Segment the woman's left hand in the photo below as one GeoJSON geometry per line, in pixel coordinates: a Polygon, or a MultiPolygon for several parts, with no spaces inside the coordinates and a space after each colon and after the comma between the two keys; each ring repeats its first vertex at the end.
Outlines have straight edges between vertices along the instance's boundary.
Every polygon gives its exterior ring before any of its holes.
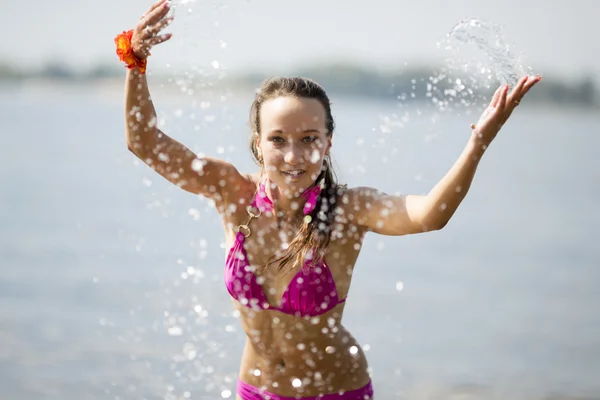
{"type": "Polygon", "coordinates": [[[510,94],[508,85],[500,86],[496,91],[488,107],[485,109],[476,125],[472,126],[474,135],[481,144],[487,147],[493,140],[503,125],[508,119],[525,95],[535,84],[541,80],[541,76],[526,76],[520,79],[510,94]]]}

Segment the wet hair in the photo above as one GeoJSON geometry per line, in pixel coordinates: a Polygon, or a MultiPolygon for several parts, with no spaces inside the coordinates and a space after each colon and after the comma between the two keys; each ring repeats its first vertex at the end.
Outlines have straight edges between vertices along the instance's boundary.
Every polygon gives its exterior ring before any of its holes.
{"type": "MultiPolygon", "coordinates": [[[[335,216],[334,214],[337,202],[343,187],[339,185],[329,156],[325,156],[320,173],[314,184],[322,187],[315,209],[309,214],[310,218],[305,217],[298,232],[287,248],[279,258],[270,262],[279,262],[278,272],[289,273],[295,265],[304,265],[305,261],[310,261],[310,265],[315,265],[323,261],[326,249],[329,243],[335,216]]],[[[288,96],[300,98],[315,99],[324,107],[326,117],[325,122],[328,138],[334,131],[335,125],[331,110],[331,103],[324,89],[318,84],[310,79],[299,77],[273,77],[264,81],[257,92],[250,111],[250,124],[253,132],[250,142],[250,148],[254,161],[262,167],[262,160],[259,156],[255,134],[260,135],[260,112],[262,104],[266,101],[277,97],[288,96]]]]}

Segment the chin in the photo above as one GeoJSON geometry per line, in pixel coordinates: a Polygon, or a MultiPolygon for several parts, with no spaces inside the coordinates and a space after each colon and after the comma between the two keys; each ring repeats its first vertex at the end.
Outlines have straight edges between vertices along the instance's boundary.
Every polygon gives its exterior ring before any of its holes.
{"type": "Polygon", "coordinates": [[[314,184],[318,174],[311,171],[306,171],[299,174],[291,175],[279,170],[269,172],[267,175],[270,181],[276,185],[282,192],[292,195],[299,195],[314,184]]]}

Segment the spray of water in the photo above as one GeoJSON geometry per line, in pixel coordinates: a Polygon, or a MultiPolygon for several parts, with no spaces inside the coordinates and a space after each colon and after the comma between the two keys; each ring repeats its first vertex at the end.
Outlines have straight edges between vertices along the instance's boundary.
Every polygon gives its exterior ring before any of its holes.
{"type": "Polygon", "coordinates": [[[503,26],[494,23],[471,18],[461,21],[451,29],[444,40],[438,45],[451,53],[451,57],[446,61],[450,66],[465,69],[474,66],[489,73],[489,77],[503,84],[515,85],[519,78],[531,72],[530,68],[525,67],[521,58],[516,55],[506,39],[503,30],[503,26]],[[473,47],[478,51],[472,60],[461,60],[460,55],[465,46],[473,47]]]}
{"type": "MultiPolygon", "coordinates": [[[[210,292],[209,288],[221,277],[213,266],[207,265],[208,248],[220,245],[203,238],[192,237],[189,244],[198,257],[192,263],[178,259],[167,268],[174,268],[178,275],[172,279],[160,282],[160,289],[153,300],[162,311],[155,310],[158,319],[152,327],[157,336],[149,339],[170,350],[169,358],[161,360],[161,366],[168,362],[168,371],[147,371],[158,381],[157,385],[165,385],[164,398],[170,400],[188,399],[200,392],[216,398],[233,398],[237,366],[225,341],[220,340],[223,335],[236,335],[236,317],[224,305],[216,304],[212,297],[197,294],[210,292]]],[[[225,142],[211,141],[217,148],[207,149],[203,136],[209,133],[214,140],[215,133],[227,132],[231,129],[226,105],[229,100],[229,92],[218,85],[226,76],[226,67],[217,54],[198,63],[193,61],[192,50],[199,47],[199,40],[208,38],[221,51],[226,51],[227,44],[218,33],[220,13],[226,6],[222,0],[171,0],[170,16],[175,16],[175,21],[164,32],[174,32],[174,39],[164,46],[164,51],[174,51],[176,55],[160,67],[168,67],[167,72],[154,77],[150,90],[161,101],[156,124],[171,136],[184,140],[192,150],[202,156],[201,150],[216,154],[227,160],[237,149],[225,142]],[[199,26],[206,27],[199,33],[195,29],[199,26]]],[[[164,218],[187,219],[205,222],[215,207],[203,198],[184,207],[153,189],[162,182],[149,173],[141,182],[146,191],[147,208],[164,218]]],[[[147,249],[145,238],[138,238],[133,244],[138,252],[147,249]]],[[[180,190],[167,185],[167,191],[180,190]]],[[[148,329],[142,325],[137,330],[148,329]]],[[[143,164],[136,160],[135,165],[143,164]]]]}
{"type": "MultiPolygon", "coordinates": [[[[501,84],[509,84],[512,88],[521,77],[532,73],[532,69],[524,64],[522,57],[515,52],[515,46],[510,44],[505,37],[503,25],[471,18],[460,21],[454,26],[437,45],[445,57],[443,65],[428,78],[411,79],[411,91],[398,96],[400,108],[409,103],[425,99],[427,104],[419,104],[421,108],[433,107],[434,111],[431,122],[435,123],[440,113],[454,112],[459,115],[463,110],[467,113],[476,112],[477,106],[485,106],[489,102],[491,93],[501,84]]],[[[386,127],[405,127],[408,118],[400,119],[396,116],[385,123],[386,127]]]]}

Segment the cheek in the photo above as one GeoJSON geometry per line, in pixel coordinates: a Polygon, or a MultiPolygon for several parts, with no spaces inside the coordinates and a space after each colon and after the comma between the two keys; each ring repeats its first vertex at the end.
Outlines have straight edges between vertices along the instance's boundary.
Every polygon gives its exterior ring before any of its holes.
{"type": "Polygon", "coordinates": [[[263,155],[265,164],[277,164],[281,162],[282,161],[284,157],[284,153],[281,151],[277,149],[271,148],[269,148],[264,150],[263,155]]]}
{"type": "Polygon", "coordinates": [[[312,165],[319,166],[321,165],[323,161],[324,153],[323,149],[315,147],[308,151],[306,157],[308,162],[312,165]]]}
{"type": "Polygon", "coordinates": [[[324,157],[326,149],[321,142],[316,142],[310,146],[307,150],[306,158],[309,163],[320,167],[323,162],[324,157]]]}

